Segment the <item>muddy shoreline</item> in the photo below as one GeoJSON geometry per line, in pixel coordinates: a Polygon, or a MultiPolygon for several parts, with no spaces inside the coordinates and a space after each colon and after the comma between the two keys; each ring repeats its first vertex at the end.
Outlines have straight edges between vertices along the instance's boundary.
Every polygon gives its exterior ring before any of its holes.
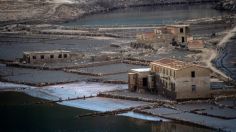
{"type": "MultiPolygon", "coordinates": [[[[96,5],[96,2],[90,4],[85,6],[85,5],[77,3],[71,4],[59,3],[61,4],[46,3],[40,2],[35,4],[37,5],[35,10],[36,14],[32,16],[26,16],[28,15],[22,17],[16,16],[14,15],[24,15],[20,13],[18,14],[10,14],[8,13],[8,9],[3,9],[1,13],[0,11],[0,16],[2,15],[4,16],[2,21],[0,22],[0,26],[2,26],[14,24],[31,24],[31,25],[47,23],[48,24],[59,24],[66,23],[70,21],[74,21],[85,17],[91,15],[110,12],[118,9],[129,8],[141,7],[150,6],[155,6],[172,5],[189,4],[187,5],[193,4],[212,3],[213,6],[218,0],[194,0],[190,1],[181,0],[177,1],[168,1],[162,2],[164,1],[150,2],[141,2],[137,3],[127,2],[121,2],[117,5],[113,5],[105,6],[100,3],[100,5],[96,5]],[[10,19],[8,20],[4,20],[4,18],[9,15],[12,15],[15,20],[10,20],[12,17],[7,18],[10,19]],[[45,12],[40,11],[42,12],[36,11],[42,8],[43,7],[46,9],[41,9],[45,12]],[[96,9],[92,7],[97,6],[96,9]],[[54,9],[49,9],[51,8],[56,8],[54,9]]],[[[5,4],[11,7],[10,4],[13,2],[8,2],[4,1],[6,2],[0,2],[1,4],[5,5],[5,4]]],[[[35,2],[27,2],[28,6],[34,6],[35,2]]],[[[23,9],[18,9],[17,5],[12,6],[17,9],[16,10],[16,11],[20,11],[23,9]]],[[[20,1],[19,4],[23,4],[20,1]]],[[[0,9],[2,8],[4,7],[0,7],[0,9]]],[[[28,14],[31,15],[33,14],[28,14]]]]}
{"type": "Polygon", "coordinates": [[[213,5],[217,3],[219,1],[217,0],[201,0],[199,1],[187,1],[183,2],[179,1],[181,2],[176,1],[178,2],[174,2],[168,3],[170,2],[164,3],[166,2],[162,3],[154,3],[146,4],[134,5],[136,4],[132,5],[124,5],[116,7],[113,7],[105,9],[100,10],[93,12],[85,13],[82,15],[76,18],[74,18],[66,20],[54,21],[56,24],[68,23],[70,21],[76,21],[76,20],[84,18],[91,15],[94,15],[102,13],[106,13],[117,10],[121,9],[130,8],[147,7],[158,7],[172,5],[186,5],[197,4],[212,3],[213,5]]]}

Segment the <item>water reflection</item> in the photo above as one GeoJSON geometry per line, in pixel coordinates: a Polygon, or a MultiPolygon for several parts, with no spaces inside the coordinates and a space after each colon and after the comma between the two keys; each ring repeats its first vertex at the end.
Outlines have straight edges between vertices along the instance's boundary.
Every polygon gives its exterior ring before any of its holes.
{"type": "Polygon", "coordinates": [[[152,130],[150,131],[155,132],[208,132],[212,131],[213,132],[213,130],[205,129],[195,126],[193,127],[194,126],[190,126],[178,123],[161,123],[161,125],[152,125],[152,130]]]}
{"type": "Polygon", "coordinates": [[[196,131],[207,132],[211,131],[211,130],[190,125],[186,125],[172,122],[165,123],[148,121],[135,119],[122,116],[111,116],[93,117],[89,117],[77,119],[73,117],[79,114],[83,114],[91,112],[86,110],[68,107],[63,106],[55,104],[33,104],[41,100],[40,99],[34,98],[21,93],[9,92],[0,92],[0,125],[1,123],[0,131],[4,132],[5,131],[19,131],[24,132],[28,131],[41,132],[56,132],[61,131],[65,132],[69,131],[90,132],[102,132],[106,131],[119,132],[125,131],[132,132],[146,132],[150,131],[155,132],[183,132],[196,131]]]}

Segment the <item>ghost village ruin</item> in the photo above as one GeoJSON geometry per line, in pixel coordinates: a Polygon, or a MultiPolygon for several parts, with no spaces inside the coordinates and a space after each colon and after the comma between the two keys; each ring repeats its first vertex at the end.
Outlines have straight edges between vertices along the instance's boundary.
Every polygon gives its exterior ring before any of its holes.
{"type": "MultiPolygon", "coordinates": [[[[191,99],[210,98],[212,93],[210,89],[211,85],[210,81],[212,70],[204,66],[199,65],[181,61],[174,59],[164,58],[150,63],[150,68],[140,69],[132,69],[129,75],[128,79],[129,89],[132,91],[138,91],[140,92],[148,90],[151,91],[157,91],[158,93],[173,99],[191,99]]],[[[155,43],[153,46],[153,42],[162,43],[166,44],[166,45],[170,44],[176,48],[183,49],[193,50],[200,49],[205,47],[203,40],[194,40],[192,36],[190,36],[190,30],[189,25],[171,25],[169,26],[161,27],[154,30],[153,32],[137,35],[138,42],[142,44],[149,45],[155,49],[155,43]]]]}
{"type": "MultiPolygon", "coordinates": [[[[35,50],[29,51],[24,51],[22,57],[13,62],[7,63],[7,66],[20,68],[45,70],[62,71],[66,73],[71,73],[79,75],[83,79],[77,80],[71,80],[59,82],[44,82],[36,83],[16,81],[12,81],[6,78],[0,79],[4,81],[17,83],[40,87],[62,84],[73,83],[79,81],[105,83],[117,85],[127,85],[127,89],[123,89],[106,92],[98,92],[97,97],[135,101],[146,102],[146,105],[117,109],[112,111],[98,112],[77,116],[80,118],[88,116],[96,116],[110,114],[120,114],[131,111],[135,113],[160,117],[166,119],[176,120],[182,122],[186,122],[221,130],[234,129],[235,127],[234,123],[236,119],[236,114],[234,100],[236,91],[234,80],[211,67],[212,59],[204,59],[203,55],[208,56],[212,54],[208,48],[209,43],[217,38],[214,33],[206,39],[196,38],[191,35],[191,25],[180,24],[178,25],[169,25],[152,28],[147,32],[137,31],[132,34],[136,40],[128,44],[113,44],[105,48],[109,50],[102,49],[95,52],[81,52],[63,49],[39,51],[35,50]],[[188,58],[175,56],[169,57],[158,57],[160,52],[167,52],[174,52],[190,54],[188,58]],[[159,59],[147,59],[147,58],[155,57],[159,59]]],[[[74,32],[69,35],[84,35],[95,36],[104,35],[104,28],[97,31],[81,31],[76,32],[76,28],[74,32]]],[[[63,28],[59,31],[41,29],[37,32],[48,35],[57,34],[66,34],[68,29],[63,33],[63,28]]],[[[94,96],[87,96],[63,99],[59,99],[58,102],[71,100],[93,98],[94,96]]],[[[112,37],[124,38],[128,36],[114,36],[113,31],[109,29],[109,34],[106,33],[107,36],[112,37]]],[[[127,29],[128,31],[133,29],[127,29]]]]}
{"type": "MultiPolygon", "coordinates": [[[[117,52],[101,52],[98,54],[89,56],[82,53],[63,50],[53,50],[49,51],[25,51],[22,58],[18,59],[18,62],[9,65],[23,67],[47,69],[55,69],[84,75],[99,76],[103,76],[123,73],[127,73],[127,71],[119,71],[112,73],[96,73],[86,69],[88,67],[93,67],[105,65],[118,64],[122,63],[149,66],[144,68],[127,69],[128,71],[128,79],[123,81],[115,80],[106,81],[104,82],[119,83],[128,83],[129,91],[141,93],[149,92],[159,94],[171,99],[178,100],[201,99],[208,99],[214,97],[215,94],[222,93],[222,94],[235,92],[235,90],[229,88],[233,86],[224,85],[224,82],[229,81],[229,78],[219,75],[206,66],[199,64],[195,64],[191,62],[186,62],[172,58],[162,58],[155,61],[141,60],[129,58],[120,58],[121,54],[117,52]],[[88,63],[77,65],[69,64],[74,60],[81,60],[85,59],[88,63]],[[54,67],[54,63],[60,66],[58,67],[54,67]]],[[[168,25],[166,26],[162,26],[154,29],[153,32],[139,33],[136,36],[136,43],[131,43],[131,47],[135,48],[140,47],[155,49],[157,49],[159,44],[169,45],[179,50],[194,50],[202,49],[206,46],[204,40],[199,39],[195,39],[191,36],[190,27],[189,25],[168,25]]],[[[100,79],[93,78],[90,80],[101,81],[100,79]]],[[[38,84],[41,85],[48,85],[46,84],[38,84]]]]}
{"type": "Polygon", "coordinates": [[[236,0],[0,0],[0,118],[0,132],[19,131],[78,131],[101,132],[105,131],[152,132],[199,132],[210,132],[214,131],[225,132],[236,132],[236,0]]]}

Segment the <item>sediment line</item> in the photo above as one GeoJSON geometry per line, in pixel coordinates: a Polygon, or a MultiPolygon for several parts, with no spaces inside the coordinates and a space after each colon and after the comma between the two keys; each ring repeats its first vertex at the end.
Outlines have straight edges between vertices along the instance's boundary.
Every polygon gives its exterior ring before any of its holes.
{"type": "Polygon", "coordinates": [[[99,93],[98,96],[101,97],[111,98],[118,99],[129,100],[136,101],[140,101],[154,103],[162,103],[171,104],[175,104],[178,102],[174,101],[166,100],[154,99],[150,99],[139,97],[124,96],[122,95],[115,95],[107,93],[99,93]]]}
{"type": "Polygon", "coordinates": [[[126,108],[122,109],[112,110],[114,111],[97,112],[91,113],[80,115],[75,116],[75,118],[89,117],[102,116],[112,115],[116,115],[129,112],[131,111],[135,111],[137,109],[141,110],[148,109],[159,106],[163,105],[162,104],[152,103],[153,104],[144,105],[133,107],[126,108]]]}

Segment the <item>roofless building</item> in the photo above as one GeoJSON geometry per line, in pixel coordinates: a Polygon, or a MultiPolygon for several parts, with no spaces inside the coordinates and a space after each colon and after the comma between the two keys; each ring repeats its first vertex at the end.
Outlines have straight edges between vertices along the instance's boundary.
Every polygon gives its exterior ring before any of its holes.
{"type": "Polygon", "coordinates": [[[24,52],[23,55],[23,61],[26,63],[32,64],[39,63],[53,62],[57,62],[62,61],[69,60],[71,56],[71,52],[70,51],[62,50],[54,50],[50,51],[34,51],[24,52]]]}

